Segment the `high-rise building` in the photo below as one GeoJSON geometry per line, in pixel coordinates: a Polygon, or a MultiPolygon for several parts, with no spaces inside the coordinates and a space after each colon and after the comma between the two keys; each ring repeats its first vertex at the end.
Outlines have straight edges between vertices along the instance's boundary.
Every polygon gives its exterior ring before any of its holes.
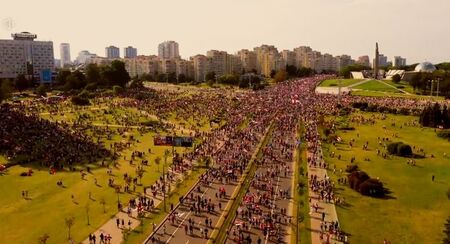
{"type": "Polygon", "coordinates": [[[356,63],[361,64],[359,65],[363,65],[369,67],[370,67],[370,60],[369,56],[365,55],[364,56],[360,56],[357,61],[356,63]]]}
{"type": "Polygon", "coordinates": [[[118,47],[112,46],[110,46],[105,48],[105,54],[106,58],[112,59],[119,58],[120,58],[120,49],[118,47]]]}
{"type": "Polygon", "coordinates": [[[160,61],[160,68],[159,72],[165,74],[177,73],[176,72],[176,60],[174,59],[163,59],[161,60],[160,61]]]}
{"type": "Polygon", "coordinates": [[[133,58],[137,57],[137,48],[133,48],[132,46],[127,46],[129,47],[124,48],[124,58],[133,58]]]}
{"type": "Polygon", "coordinates": [[[308,46],[301,46],[294,49],[294,50],[296,57],[296,65],[298,68],[303,67],[309,67],[307,66],[308,60],[307,62],[308,54],[310,53],[314,50],[308,46]]]}
{"type": "Polygon", "coordinates": [[[206,55],[209,59],[208,72],[214,72],[216,75],[221,76],[227,73],[227,52],[223,51],[213,50],[209,50],[206,55]]]}
{"type": "Polygon", "coordinates": [[[406,59],[401,57],[402,56],[395,56],[393,60],[393,66],[395,67],[399,67],[406,66],[406,59]]]}
{"type": "Polygon", "coordinates": [[[287,50],[283,50],[281,53],[283,59],[286,64],[286,65],[295,66],[296,66],[296,53],[293,51],[287,50]]]}
{"type": "Polygon", "coordinates": [[[243,68],[242,63],[239,56],[237,55],[227,54],[226,59],[226,73],[229,74],[241,74],[243,68]]]}
{"type": "Polygon", "coordinates": [[[173,41],[166,41],[158,45],[158,56],[162,59],[175,59],[180,58],[179,51],[179,46],[177,42],[173,41]]]}
{"type": "Polygon", "coordinates": [[[250,51],[246,49],[243,49],[238,52],[238,56],[239,56],[241,61],[242,67],[245,71],[246,72],[250,72],[257,69],[256,53],[252,51],[250,51]]]}
{"type": "Polygon", "coordinates": [[[126,58],[124,59],[125,67],[127,71],[131,77],[140,76],[146,74],[150,75],[154,77],[159,73],[160,61],[158,57],[153,55],[151,56],[145,56],[141,55],[134,58],[126,58]]]}
{"type": "Polygon", "coordinates": [[[272,45],[261,45],[263,46],[253,48],[255,53],[256,53],[257,67],[257,72],[268,77],[272,72],[272,70],[277,70],[277,63],[279,60],[279,56],[277,48],[272,45]]]}
{"type": "Polygon", "coordinates": [[[70,46],[70,44],[68,43],[61,43],[60,46],[60,54],[61,60],[60,58],[61,67],[65,67],[66,65],[70,65],[71,63],[70,46]]]}
{"type": "Polygon", "coordinates": [[[44,72],[48,73],[54,70],[54,61],[53,42],[49,41],[35,41],[37,35],[26,32],[12,34],[13,40],[0,40],[0,78],[14,78],[21,74],[27,75],[30,79],[32,77],[39,79],[42,73],[44,72]]]}
{"type": "Polygon", "coordinates": [[[204,55],[197,55],[190,58],[193,63],[194,73],[194,79],[197,81],[202,82],[200,81],[205,81],[207,72],[208,72],[208,57],[207,57],[204,55]]]}
{"type": "Polygon", "coordinates": [[[336,56],[337,64],[337,69],[338,71],[345,67],[349,66],[350,65],[354,64],[354,60],[351,59],[351,56],[347,55],[336,56]]]}

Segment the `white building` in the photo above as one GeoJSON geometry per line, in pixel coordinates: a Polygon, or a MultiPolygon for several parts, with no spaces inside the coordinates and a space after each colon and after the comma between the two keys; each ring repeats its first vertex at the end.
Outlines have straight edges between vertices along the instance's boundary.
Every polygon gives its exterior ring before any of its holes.
{"type": "Polygon", "coordinates": [[[179,46],[177,42],[173,41],[166,41],[158,45],[158,54],[159,58],[164,59],[175,59],[180,58],[179,51],[179,46]]]}
{"type": "Polygon", "coordinates": [[[124,58],[133,58],[137,57],[137,48],[133,48],[132,46],[127,46],[129,47],[124,48],[124,58]]]}
{"type": "Polygon", "coordinates": [[[118,47],[112,46],[110,46],[105,48],[105,54],[106,58],[112,59],[119,58],[120,58],[120,49],[118,47]]]}
{"type": "Polygon", "coordinates": [[[54,69],[54,61],[53,42],[49,41],[34,41],[37,37],[37,35],[26,32],[12,34],[13,40],[0,40],[0,78],[14,78],[21,74],[38,79],[43,71],[48,71],[52,72],[54,69]]]}
{"type": "Polygon", "coordinates": [[[97,57],[97,55],[89,52],[90,51],[84,50],[79,52],[77,57],[75,61],[76,61],[77,64],[82,64],[89,63],[90,60],[97,57]]]}
{"type": "Polygon", "coordinates": [[[66,65],[70,65],[71,63],[70,46],[70,44],[68,43],[61,43],[60,46],[61,67],[64,67],[66,65]]]}

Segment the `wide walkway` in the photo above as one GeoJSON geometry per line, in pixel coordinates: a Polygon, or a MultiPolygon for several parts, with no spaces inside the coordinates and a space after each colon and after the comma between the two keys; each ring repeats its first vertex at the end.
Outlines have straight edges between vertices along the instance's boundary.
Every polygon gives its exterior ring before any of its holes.
{"type": "MultiPolygon", "coordinates": [[[[322,217],[322,213],[325,213],[325,222],[334,222],[338,221],[336,210],[334,203],[327,203],[319,200],[319,196],[310,189],[312,188],[309,188],[310,206],[311,226],[310,224],[311,232],[311,239],[313,244],[326,243],[327,238],[324,234],[323,239],[322,241],[320,237],[322,217]],[[317,203],[319,207],[319,212],[312,211],[313,207],[312,206],[317,203]]],[[[318,181],[325,179],[327,176],[327,170],[323,168],[315,167],[311,166],[308,162],[308,176],[317,175],[318,181]]],[[[329,243],[337,244],[342,242],[334,240],[333,238],[329,238],[329,243]]],[[[308,158],[313,158],[313,153],[308,150],[308,158]]],[[[322,152],[320,149],[320,155],[322,152]]]]}
{"type": "MultiPolygon", "coordinates": [[[[123,239],[123,230],[133,230],[138,227],[140,223],[137,212],[137,208],[131,210],[131,215],[127,216],[128,204],[121,209],[123,210],[119,212],[112,218],[99,228],[93,233],[96,237],[96,243],[100,243],[100,234],[106,235],[109,234],[112,238],[110,244],[118,244],[122,243],[123,239]],[[116,220],[119,219],[121,224],[117,228],[116,220]],[[124,226],[122,226],[122,219],[124,222],[124,226]],[[128,224],[129,220],[131,225],[128,224]]],[[[172,192],[176,190],[176,183],[179,179],[183,177],[183,174],[176,172],[174,172],[175,175],[170,187],[171,191],[172,192]]],[[[163,197],[159,192],[155,199],[150,194],[146,194],[146,197],[154,200],[155,208],[163,201],[163,197]]],[[[84,244],[90,244],[88,237],[87,239],[82,242],[84,244]]],[[[152,213],[146,213],[147,216],[152,213]]],[[[138,202],[138,199],[135,200],[138,202]]]]}

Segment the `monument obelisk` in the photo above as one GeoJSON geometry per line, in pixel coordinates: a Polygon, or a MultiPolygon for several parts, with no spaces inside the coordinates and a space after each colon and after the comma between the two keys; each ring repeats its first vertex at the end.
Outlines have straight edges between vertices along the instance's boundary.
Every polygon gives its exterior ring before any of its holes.
{"type": "Polygon", "coordinates": [[[374,64],[374,79],[378,79],[379,69],[379,54],[378,43],[376,43],[375,57],[374,64]]]}

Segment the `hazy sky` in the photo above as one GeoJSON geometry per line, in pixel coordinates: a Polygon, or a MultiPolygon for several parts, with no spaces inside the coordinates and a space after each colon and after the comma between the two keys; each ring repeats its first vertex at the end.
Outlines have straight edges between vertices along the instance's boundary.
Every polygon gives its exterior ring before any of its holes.
{"type": "Polygon", "coordinates": [[[391,59],[396,54],[407,58],[408,63],[427,61],[437,62],[450,61],[450,0],[247,0],[130,0],[126,1],[108,0],[79,0],[75,1],[61,0],[3,0],[0,9],[0,17],[2,24],[0,31],[0,39],[10,39],[10,32],[28,31],[37,34],[39,40],[53,40],[55,48],[55,58],[59,58],[59,43],[70,42],[72,59],[76,57],[79,50],[88,50],[104,57],[105,46],[114,45],[120,47],[123,56],[123,47],[130,45],[138,48],[138,54],[157,54],[157,44],[165,40],[176,40],[180,46],[180,54],[184,58],[213,49],[223,50],[233,53],[243,48],[251,49],[262,44],[275,45],[279,50],[288,49],[307,44],[316,50],[335,55],[348,54],[355,58],[368,53],[372,60],[376,41],[380,42],[380,51],[391,59]],[[15,26],[11,31],[5,23],[12,19],[15,26]]]}

